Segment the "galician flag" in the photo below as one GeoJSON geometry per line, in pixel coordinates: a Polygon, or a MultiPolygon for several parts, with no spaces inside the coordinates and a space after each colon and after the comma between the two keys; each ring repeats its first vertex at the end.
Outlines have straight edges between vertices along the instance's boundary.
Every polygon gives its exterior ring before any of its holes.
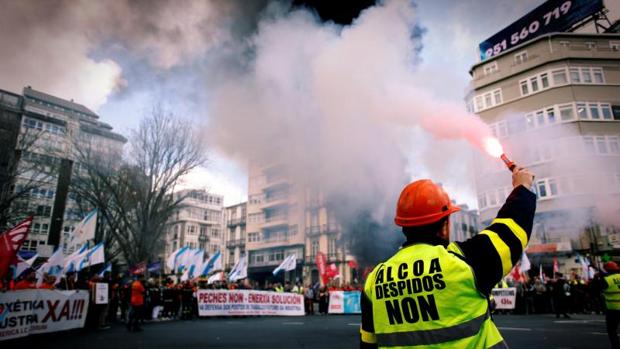
{"type": "Polygon", "coordinates": [[[97,219],[97,210],[95,209],[87,214],[84,218],[75,228],[72,234],[72,245],[78,245],[95,238],[95,234],[97,219]]]}
{"type": "Polygon", "coordinates": [[[296,267],[296,256],[297,255],[293,254],[285,258],[283,262],[276,268],[272,272],[274,276],[279,272],[282,270],[286,271],[290,271],[295,269],[296,267]]]}
{"type": "Polygon", "coordinates": [[[27,260],[22,259],[19,255],[17,256],[19,261],[15,269],[15,278],[17,278],[26,270],[32,266],[32,265],[38,257],[38,254],[35,254],[34,256],[27,260]]]}
{"type": "Polygon", "coordinates": [[[101,277],[104,277],[106,272],[112,273],[112,264],[109,262],[108,262],[103,270],[98,274],[100,278],[101,277]]]}
{"type": "Polygon", "coordinates": [[[204,266],[203,266],[199,276],[204,276],[208,275],[211,271],[216,270],[221,270],[222,268],[221,257],[221,253],[222,252],[218,251],[212,256],[211,257],[204,266]]]}
{"type": "Polygon", "coordinates": [[[171,270],[175,270],[178,262],[179,257],[183,255],[184,253],[188,248],[187,246],[176,249],[173,253],[169,255],[166,261],[166,266],[171,270]]]}
{"type": "Polygon", "coordinates": [[[236,281],[247,277],[247,255],[243,257],[235,264],[235,265],[229,274],[228,277],[230,281],[236,281]]]}
{"type": "Polygon", "coordinates": [[[70,255],[65,259],[64,269],[64,273],[72,272],[76,272],[80,270],[81,262],[86,256],[88,252],[88,245],[84,244],[80,249],[78,249],[70,255]]]}

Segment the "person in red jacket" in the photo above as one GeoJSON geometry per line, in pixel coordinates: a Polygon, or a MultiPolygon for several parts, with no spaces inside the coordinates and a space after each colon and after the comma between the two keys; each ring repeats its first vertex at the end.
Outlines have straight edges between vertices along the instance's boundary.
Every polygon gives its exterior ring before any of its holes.
{"type": "Polygon", "coordinates": [[[131,332],[136,332],[142,330],[139,325],[139,322],[142,321],[145,302],[145,288],[142,281],[143,277],[141,274],[139,277],[134,280],[131,284],[131,290],[129,319],[127,325],[127,329],[131,332]]]}

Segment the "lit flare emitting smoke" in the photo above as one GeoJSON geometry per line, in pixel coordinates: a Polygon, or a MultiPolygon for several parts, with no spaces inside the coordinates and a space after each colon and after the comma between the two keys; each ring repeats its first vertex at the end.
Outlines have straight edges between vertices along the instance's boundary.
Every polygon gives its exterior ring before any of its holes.
{"type": "Polygon", "coordinates": [[[498,157],[503,161],[508,169],[512,172],[516,166],[515,162],[509,159],[504,152],[501,144],[497,138],[493,137],[489,137],[484,139],[484,147],[487,152],[492,156],[497,158],[498,157]]]}

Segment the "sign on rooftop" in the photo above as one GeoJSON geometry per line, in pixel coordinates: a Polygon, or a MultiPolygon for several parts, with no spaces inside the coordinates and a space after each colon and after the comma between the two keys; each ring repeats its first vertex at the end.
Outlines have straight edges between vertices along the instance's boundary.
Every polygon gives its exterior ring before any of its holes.
{"type": "Polygon", "coordinates": [[[562,32],[566,31],[579,22],[603,9],[603,0],[549,0],[544,3],[518,20],[481,43],[479,45],[481,60],[487,59],[497,55],[513,47],[531,40],[542,35],[553,32],[562,32]]]}

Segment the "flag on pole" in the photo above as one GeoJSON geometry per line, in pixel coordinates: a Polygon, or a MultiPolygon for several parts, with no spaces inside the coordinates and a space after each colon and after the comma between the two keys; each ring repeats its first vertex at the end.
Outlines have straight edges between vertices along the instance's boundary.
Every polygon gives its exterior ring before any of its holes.
{"type": "Polygon", "coordinates": [[[147,266],[147,270],[151,273],[155,273],[160,274],[161,272],[161,262],[157,261],[159,262],[153,262],[148,264],[147,266]]]}
{"type": "Polygon", "coordinates": [[[217,270],[221,270],[222,268],[221,257],[221,252],[217,251],[202,267],[199,275],[197,276],[204,276],[208,275],[211,271],[217,270]]]}
{"type": "Polygon", "coordinates": [[[34,256],[27,260],[22,259],[19,255],[18,258],[19,261],[17,265],[16,265],[14,277],[16,279],[26,270],[31,267],[35,261],[38,257],[38,254],[35,254],[34,256]]]}
{"type": "Polygon", "coordinates": [[[209,277],[208,280],[208,284],[212,284],[218,281],[224,281],[225,279],[225,277],[224,272],[218,272],[209,277]]]}
{"type": "Polygon", "coordinates": [[[101,243],[99,243],[89,250],[89,252],[87,253],[85,266],[91,266],[99,264],[105,263],[104,243],[103,245],[102,241],[101,243]]]}
{"type": "Polygon", "coordinates": [[[109,261],[104,268],[98,275],[98,276],[103,278],[104,277],[106,272],[112,273],[112,265],[109,261]]]}
{"type": "Polygon", "coordinates": [[[71,254],[66,258],[64,260],[64,267],[63,272],[65,273],[78,271],[79,265],[82,260],[88,252],[88,244],[82,244],[81,248],[77,249],[71,254]]]}
{"type": "Polygon", "coordinates": [[[189,277],[190,272],[190,268],[185,268],[185,270],[180,279],[181,282],[185,282],[185,281],[189,280],[190,276],[189,277]]]}
{"type": "Polygon", "coordinates": [[[190,262],[188,264],[189,277],[192,279],[197,276],[195,272],[199,271],[203,264],[204,256],[204,250],[202,249],[198,249],[193,255],[190,262]]]}
{"type": "Polygon", "coordinates": [[[141,262],[140,262],[128,268],[128,271],[133,275],[145,274],[147,269],[147,262],[145,261],[141,262]]]}
{"type": "Polygon", "coordinates": [[[236,281],[247,277],[247,255],[245,256],[240,258],[240,259],[235,265],[229,274],[228,277],[230,281],[236,281]]]}
{"type": "Polygon", "coordinates": [[[181,247],[176,250],[171,254],[169,256],[166,261],[166,265],[169,269],[173,271],[176,270],[177,265],[179,261],[179,259],[185,252],[188,248],[187,246],[183,246],[185,247],[181,247]]]}
{"type": "Polygon", "coordinates": [[[76,245],[81,244],[87,241],[95,238],[95,234],[97,219],[97,209],[94,209],[86,215],[82,221],[78,223],[73,231],[71,244],[76,245]]]}
{"type": "Polygon", "coordinates": [[[531,269],[531,264],[525,252],[523,252],[522,255],[520,262],[520,270],[523,274],[531,269]]]}
{"type": "Polygon", "coordinates": [[[285,258],[283,262],[276,268],[272,272],[274,276],[279,272],[282,270],[289,271],[294,270],[296,267],[296,256],[297,255],[293,254],[285,258]]]}
{"type": "Polygon", "coordinates": [[[196,250],[187,247],[177,259],[177,272],[181,272],[188,268],[193,260],[194,255],[196,251],[196,250]]]}
{"type": "Polygon", "coordinates": [[[17,263],[17,254],[28,234],[33,218],[34,217],[30,216],[16,226],[1,234],[0,235],[0,280],[8,273],[10,265],[17,263]]]}

